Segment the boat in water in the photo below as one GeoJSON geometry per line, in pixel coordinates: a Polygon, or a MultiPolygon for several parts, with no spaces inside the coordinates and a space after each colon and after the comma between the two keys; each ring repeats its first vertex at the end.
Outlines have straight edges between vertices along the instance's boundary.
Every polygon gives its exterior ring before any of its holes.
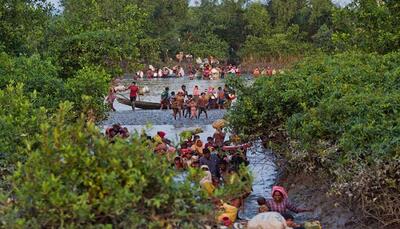
{"type": "MultiPolygon", "coordinates": [[[[140,101],[136,101],[135,103],[135,107],[147,110],[154,110],[159,109],[161,108],[161,104],[156,102],[140,101]]],[[[131,103],[129,99],[125,98],[118,97],[117,100],[120,103],[129,106],[131,106],[131,103]]],[[[218,109],[218,108],[217,104],[213,104],[211,107],[211,109],[218,109]]],[[[225,108],[229,107],[230,106],[225,106],[225,108]]]]}
{"type": "MultiPolygon", "coordinates": [[[[135,107],[138,108],[149,110],[160,109],[161,105],[162,104],[154,102],[140,101],[136,101],[135,103],[135,107]]],[[[130,100],[125,98],[119,98],[121,97],[117,98],[117,101],[122,104],[126,105],[131,106],[131,104],[130,100]]]]}

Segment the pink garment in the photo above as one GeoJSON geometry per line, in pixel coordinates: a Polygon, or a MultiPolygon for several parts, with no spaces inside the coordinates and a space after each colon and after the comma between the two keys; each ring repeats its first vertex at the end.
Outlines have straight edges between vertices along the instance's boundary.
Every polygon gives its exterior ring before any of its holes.
{"type": "Polygon", "coordinates": [[[107,100],[109,103],[113,103],[116,98],[116,94],[114,93],[110,93],[107,98],[107,100]]]}
{"type": "Polygon", "coordinates": [[[193,91],[193,96],[199,96],[200,94],[200,90],[197,88],[198,89],[194,88],[193,91]]]}
{"type": "Polygon", "coordinates": [[[273,185],[271,194],[273,197],[274,192],[277,191],[281,193],[283,195],[284,199],[287,199],[288,197],[288,195],[285,189],[283,188],[285,187],[279,186],[274,186],[273,185]]]}

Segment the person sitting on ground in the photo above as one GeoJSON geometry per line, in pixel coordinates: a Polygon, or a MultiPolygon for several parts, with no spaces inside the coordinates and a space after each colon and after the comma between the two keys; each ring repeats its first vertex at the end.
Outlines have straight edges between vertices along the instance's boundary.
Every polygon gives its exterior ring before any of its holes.
{"type": "Polygon", "coordinates": [[[200,156],[204,155],[203,154],[203,152],[204,148],[203,143],[200,139],[196,139],[195,141],[195,145],[194,143],[191,148],[193,152],[200,156]]]}
{"type": "Polygon", "coordinates": [[[111,128],[106,129],[106,135],[113,143],[114,141],[114,137],[119,136],[117,137],[125,138],[129,137],[129,133],[127,128],[126,127],[122,128],[120,124],[113,124],[111,128]]]}
{"type": "Polygon", "coordinates": [[[220,177],[219,171],[219,167],[218,166],[220,162],[220,160],[217,154],[211,154],[210,150],[208,148],[204,148],[206,149],[203,149],[203,155],[200,159],[200,165],[207,165],[214,179],[214,180],[218,181],[220,177]]]}
{"type": "Polygon", "coordinates": [[[212,175],[207,165],[201,165],[200,168],[204,173],[204,177],[200,180],[200,185],[206,192],[210,197],[213,193],[215,189],[215,187],[213,184],[212,179],[212,175]]]}
{"type": "Polygon", "coordinates": [[[200,97],[197,104],[198,104],[198,114],[197,118],[200,118],[201,113],[205,112],[206,119],[208,119],[207,111],[206,109],[208,105],[208,101],[205,97],[205,93],[203,92],[200,97]]]}
{"type": "MultiPolygon", "coordinates": [[[[205,144],[205,148],[215,148],[215,145],[213,137],[207,137],[207,143],[205,144]]],[[[210,150],[211,152],[211,149],[210,150]]]]}
{"type": "Polygon", "coordinates": [[[217,206],[218,208],[222,210],[222,213],[217,216],[217,220],[218,222],[223,224],[226,226],[230,226],[236,221],[239,209],[241,205],[241,199],[239,198],[235,198],[230,201],[230,204],[224,202],[220,200],[214,200],[214,202],[217,206]]]}
{"type": "Polygon", "coordinates": [[[194,135],[193,136],[193,142],[197,142],[195,141],[200,140],[200,136],[196,134],[194,135]]]}
{"type": "Polygon", "coordinates": [[[306,229],[300,225],[295,223],[294,221],[294,217],[290,214],[289,213],[286,213],[282,214],[282,215],[286,221],[287,226],[292,228],[293,229],[306,229]]]}
{"type": "Polygon", "coordinates": [[[200,166],[199,157],[195,155],[193,155],[190,160],[190,162],[188,161],[189,166],[192,168],[200,168],[200,166]]]}
{"type": "Polygon", "coordinates": [[[310,209],[305,209],[297,207],[291,203],[288,199],[288,197],[287,193],[283,187],[279,186],[273,186],[272,191],[272,199],[267,200],[267,205],[270,210],[271,211],[278,212],[282,214],[287,212],[287,210],[289,210],[295,213],[306,212],[310,212],[314,210],[310,209]]]}
{"type": "Polygon", "coordinates": [[[220,160],[219,164],[218,165],[219,169],[220,179],[223,183],[226,183],[226,180],[227,182],[230,176],[232,174],[230,173],[228,168],[229,166],[228,162],[225,160],[220,160]]]}
{"type": "Polygon", "coordinates": [[[182,170],[184,169],[184,165],[182,160],[181,157],[177,156],[174,158],[174,166],[176,170],[182,170]]]}
{"type": "Polygon", "coordinates": [[[168,144],[167,146],[165,138],[166,133],[162,131],[158,131],[156,135],[155,135],[153,139],[156,144],[156,146],[154,150],[155,153],[157,153],[161,154],[167,152],[168,148],[168,144]]]}
{"type": "Polygon", "coordinates": [[[232,154],[230,162],[233,169],[234,168],[235,170],[239,170],[240,166],[240,165],[245,164],[243,165],[248,166],[250,164],[243,152],[239,151],[237,151],[233,154],[232,154]]]}
{"type": "Polygon", "coordinates": [[[192,139],[192,135],[188,136],[186,140],[183,142],[186,144],[186,148],[191,148],[194,142],[192,139]]]}
{"type": "Polygon", "coordinates": [[[158,131],[154,138],[155,142],[162,142],[166,144],[171,145],[171,140],[170,140],[167,138],[165,138],[166,133],[162,131],[158,131]]]}
{"type": "Polygon", "coordinates": [[[165,87],[165,90],[161,93],[160,110],[165,109],[165,108],[168,109],[170,108],[170,102],[169,91],[169,87],[165,87]]]}
{"type": "Polygon", "coordinates": [[[266,203],[266,199],[263,197],[258,197],[257,200],[258,206],[259,204],[258,212],[260,213],[264,212],[268,212],[269,211],[268,207],[266,203]]]}

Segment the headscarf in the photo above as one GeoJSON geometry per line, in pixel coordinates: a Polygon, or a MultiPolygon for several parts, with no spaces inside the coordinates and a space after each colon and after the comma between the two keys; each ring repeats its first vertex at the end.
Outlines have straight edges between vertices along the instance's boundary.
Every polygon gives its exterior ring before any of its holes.
{"type": "Polygon", "coordinates": [[[205,175],[200,181],[200,185],[202,186],[206,183],[209,182],[207,183],[212,183],[212,176],[210,171],[202,171],[206,174],[205,175]]]}
{"type": "Polygon", "coordinates": [[[280,192],[282,194],[283,198],[283,199],[287,199],[288,197],[288,195],[285,189],[283,188],[285,187],[279,186],[274,186],[272,187],[272,191],[271,195],[273,196],[275,192],[276,191],[280,192]]]}
{"type": "Polygon", "coordinates": [[[203,155],[203,148],[204,150],[203,143],[201,146],[197,146],[197,143],[202,141],[199,139],[197,139],[195,143],[196,144],[193,144],[191,148],[192,148],[192,150],[200,154],[201,155],[203,155]]]}
{"type": "Polygon", "coordinates": [[[164,138],[166,134],[166,133],[162,131],[158,131],[157,134],[158,135],[162,138],[164,138]]]}
{"type": "Polygon", "coordinates": [[[154,136],[154,140],[157,144],[161,144],[165,143],[163,141],[163,139],[166,134],[166,133],[162,131],[158,131],[156,135],[154,136]]]}

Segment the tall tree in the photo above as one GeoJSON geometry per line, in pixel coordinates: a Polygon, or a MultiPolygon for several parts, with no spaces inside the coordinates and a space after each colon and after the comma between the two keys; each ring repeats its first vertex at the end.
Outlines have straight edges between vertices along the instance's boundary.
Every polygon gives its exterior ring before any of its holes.
{"type": "Polygon", "coordinates": [[[306,0],[271,0],[269,4],[271,5],[271,8],[274,20],[274,24],[276,28],[280,31],[285,31],[286,28],[292,23],[289,23],[293,20],[297,13],[301,12],[301,8],[302,9],[306,6],[307,2],[306,0]]]}
{"type": "Polygon", "coordinates": [[[56,37],[55,41],[58,45],[52,46],[56,49],[51,51],[56,53],[63,69],[62,73],[64,77],[68,77],[72,75],[79,69],[86,65],[101,65],[107,69],[110,73],[118,73],[121,66],[127,71],[133,66],[129,65],[138,61],[139,57],[139,38],[143,33],[144,16],[136,4],[129,0],[102,0],[98,1],[86,0],[63,0],[62,3],[64,10],[63,14],[58,18],[59,22],[54,30],[59,31],[60,37],[56,37]]]}
{"type": "Polygon", "coordinates": [[[333,38],[337,48],[341,50],[345,50],[351,48],[355,48],[370,52],[370,51],[382,53],[398,50],[400,49],[400,37],[399,14],[397,9],[399,9],[399,4],[395,1],[358,0],[356,0],[344,9],[339,9],[334,12],[334,25],[335,31],[333,35],[333,38]]]}
{"type": "Polygon", "coordinates": [[[184,22],[187,20],[189,5],[187,0],[133,0],[146,15],[143,38],[141,36],[141,52],[143,61],[153,61],[158,54],[158,58],[166,59],[167,57],[172,56],[180,49],[180,41],[179,30],[184,22]]]}
{"type": "Polygon", "coordinates": [[[48,22],[49,22],[51,10],[51,6],[44,0],[0,0],[0,50],[2,49],[8,53],[17,55],[22,54],[31,54],[39,50],[41,43],[43,40],[43,35],[48,22]]]}
{"type": "Polygon", "coordinates": [[[244,19],[247,25],[245,26],[247,35],[258,36],[262,36],[266,34],[271,32],[270,29],[271,29],[270,22],[270,16],[265,6],[258,2],[254,3],[251,3],[246,9],[244,15],[244,19]]]}

